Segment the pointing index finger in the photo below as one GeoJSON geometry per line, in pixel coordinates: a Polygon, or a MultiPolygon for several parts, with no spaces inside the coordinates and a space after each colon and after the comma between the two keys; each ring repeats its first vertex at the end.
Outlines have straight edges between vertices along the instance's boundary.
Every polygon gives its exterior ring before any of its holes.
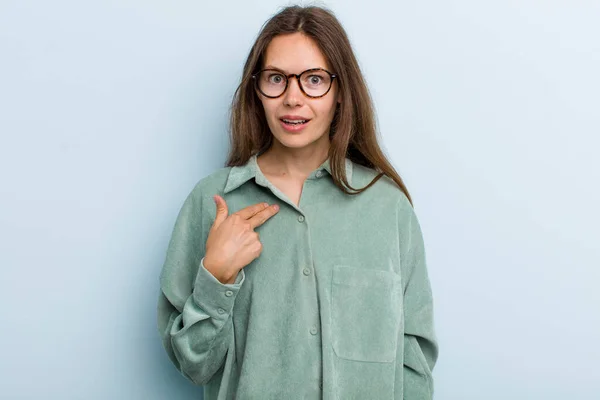
{"type": "Polygon", "coordinates": [[[259,212],[268,207],[268,203],[264,202],[262,203],[258,203],[244,208],[234,213],[239,215],[245,219],[249,219],[250,218],[259,212]]]}
{"type": "Polygon", "coordinates": [[[256,214],[248,220],[253,228],[254,229],[264,223],[273,216],[279,211],[279,207],[276,205],[268,207],[261,211],[256,214]]]}

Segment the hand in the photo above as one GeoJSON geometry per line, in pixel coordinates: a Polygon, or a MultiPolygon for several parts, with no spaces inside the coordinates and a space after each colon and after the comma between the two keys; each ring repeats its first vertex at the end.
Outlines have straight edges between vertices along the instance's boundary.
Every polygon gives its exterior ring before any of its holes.
{"type": "Polygon", "coordinates": [[[228,216],[228,208],[224,199],[216,194],[214,198],[217,209],[216,218],[209,232],[206,244],[206,251],[203,263],[205,268],[222,283],[233,283],[241,269],[258,257],[262,251],[262,245],[259,239],[259,234],[253,230],[278,212],[279,206],[275,204],[270,206],[265,203],[260,203],[249,206],[228,216]]]}

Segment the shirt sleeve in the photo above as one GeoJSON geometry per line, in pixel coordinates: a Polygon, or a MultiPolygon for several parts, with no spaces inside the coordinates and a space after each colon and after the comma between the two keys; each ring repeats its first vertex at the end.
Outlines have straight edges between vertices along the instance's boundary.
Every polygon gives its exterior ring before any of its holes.
{"type": "Polygon", "coordinates": [[[405,198],[404,205],[399,207],[400,241],[400,250],[402,267],[404,302],[404,398],[414,400],[432,400],[434,389],[432,371],[437,360],[439,351],[434,324],[434,316],[432,292],[426,264],[426,258],[423,235],[418,219],[409,201],[405,198]]]}
{"type": "Polygon", "coordinates": [[[205,385],[225,363],[227,357],[233,357],[235,345],[232,318],[232,312],[235,299],[245,279],[244,271],[241,270],[233,284],[223,284],[203,266],[207,228],[203,226],[200,194],[194,190],[185,201],[176,221],[168,247],[160,278],[160,289],[157,311],[158,329],[165,349],[171,361],[184,376],[197,385],[205,385]]]}

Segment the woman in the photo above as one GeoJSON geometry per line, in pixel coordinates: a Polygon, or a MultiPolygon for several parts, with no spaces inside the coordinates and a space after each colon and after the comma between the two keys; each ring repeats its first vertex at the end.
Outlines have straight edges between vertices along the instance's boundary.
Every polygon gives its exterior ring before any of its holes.
{"type": "Polygon", "coordinates": [[[423,238],[407,189],[377,144],[375,120],[369,93],[344,30],[332,13],[322,8],[292,6],[283,10],[266,22],[246,61],[240,86],[234,96],[231,117],[231,149],[227,165],[199,181],[185,201],[176,221],[161,276],[158,322],[165,349],[180,372],[196,384],[205,385],[205,400],[222,399],[432,399],[433,391],[432,369],[439,353],[434,331],[432,296],[426,268],[423,238]]]}

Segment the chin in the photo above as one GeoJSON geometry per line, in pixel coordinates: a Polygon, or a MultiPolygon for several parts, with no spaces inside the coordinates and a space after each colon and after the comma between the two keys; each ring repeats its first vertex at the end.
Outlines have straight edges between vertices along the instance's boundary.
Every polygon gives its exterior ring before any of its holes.
{"type": "Polygon", "coordinates": [[[276,135],[275,138],[282,146],[290,148],[302,148],[307,146],[317,141],[320,138],[313,138],[309,136],[302,133],[298,134],[292,134],[284,133],[282,136],[276,135]]]}

